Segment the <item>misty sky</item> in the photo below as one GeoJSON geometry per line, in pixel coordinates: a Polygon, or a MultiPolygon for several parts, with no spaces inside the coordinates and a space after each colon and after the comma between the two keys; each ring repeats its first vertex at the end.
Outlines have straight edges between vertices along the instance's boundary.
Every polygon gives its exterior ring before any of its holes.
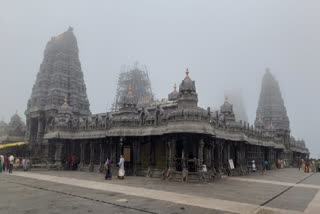
{"type": "Polygon", "coordinates": [[[23,116],[43,55],[45,45],[51,38],[65,31],[70,26],[74,27],[74,32],[78,40],[79,52],[92,113],[104,112],[109,109],[114,98],[118,76],[121,66],[133,64],[137,60],[148,67],[153,90],[157,98],[165,97],[172,91],[174,83],[180,84],[185,75],[185,67],[189,68],[190,76],[196,83],[200,106],[205,108],[209,106],[217,108],[224,102],[224,90],[241,90],[250,122],[254,120],[259,97],[261,82],[266,67],[268,66],[279,82],[291,124],[292,135],[305,139],[313,157],[320,157],[320,145],[318,141],[319,106],[320,76],[320,1],[283,0],[253,1],[214,1],[160,0],[162,1],[138,0],[101,1],[63,0],[48,1],[38,0],[19,1],[11,0],[0,0],[0,70],[1,74],[0,89],[0,116],[8,121],[16,110],[23,116]]]}

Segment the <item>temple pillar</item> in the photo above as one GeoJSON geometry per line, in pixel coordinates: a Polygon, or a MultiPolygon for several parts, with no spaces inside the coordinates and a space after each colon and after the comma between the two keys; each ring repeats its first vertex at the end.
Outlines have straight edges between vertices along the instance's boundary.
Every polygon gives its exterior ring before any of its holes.
{"type": "Polygon", "coordinates": [[[62,154],[63,144],[62,142],[58,142],[54,145],[56,146],[55,155],[55,166],[60,169],[61,167],[62,169],[62,154]]]}
{"type": "Polygon", "coordinates": [[[218,155],[218,169],[220,173],[223,169],[223,144],[221,140],[220,139],[217,143],[218,155]]]}
{"type": "Polygon", "coordinates": [[[99,171],[102,172],[104,171],[104,164],[105,164],[104,160],[105,158],[103,145],[101,142],[99,146],[100,146],[100,167],[99,171]]]}
{"type": "Polygon", "coordinates": [[[167,155],[168,161],[168,169],[169,173],[171,171],[176,171],[175,155],[176,151],[176,139],[171,139],[167,142],[168,144],[168,157],[167,155]]]}
{"type": "Polygon", "coordinates": [[[89,171],[91,171],[91,173],[94,169],[94,144],[92,141],[90,144],[90,158],[89,171]]]}
{"type": "Polygon", "coordinates": [[[133,158],[132,156],[133,164],[133,175],[136,175],[137,167],[137,146],[138,148],[137,144],[138,144],[135,138],[134,141],[132,144],[132,150],[133,158]]]}
{"type": "Polygon", "coordinates": [[[215,158],[214,151],[215,147],[215,143],[216,142],[212,141],[211,145],[210,149],[211,147],[210,151],[211,155],[211,165],[210,166],[213,171],[215,168],[214,164],[215,160],[216,156],[215,158]]]}
{"type": "Polygon", "coordinates": [[[204,140],[202,139],[200,139],[199,143],[198,158],[199,171],[201,171],[203,164],[203,154],[204,144],[204,140]]]}
{"type": "Polygon", "coordinates": [[[85,142],[81,142],[80,145],[80,163],[79,170],[80,170],[84,167],[85,163],[85,152],[86,144],[85,142]]]}
{"type": "Polygon", "coordinates": [[[186,171],[184,170],[188,171],[188,166],[186,165],[186,161],[185,154],[187,146],[187,142],[186,139],[183,139],[182,155],[181,156],[182,167],[182,171],[186,171]]]}

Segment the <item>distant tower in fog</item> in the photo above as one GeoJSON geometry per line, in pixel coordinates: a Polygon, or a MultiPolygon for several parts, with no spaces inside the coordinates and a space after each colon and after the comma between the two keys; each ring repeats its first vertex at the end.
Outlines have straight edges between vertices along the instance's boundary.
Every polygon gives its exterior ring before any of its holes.
{"type": "Polygon", "coordinates": [[[278,81],[274,77],[267,68],[264,76],[262,82],[260,97],[258,106],[256,114],[256,123],[261,119],[264,123],[265,127],[275,130],[276,135],[282,138],[282,142],[287,148],[290,147],[290,124],[283,98],[282,97],[278,81]]]}
{"type": "Polygon", "coordinates": [[[258,118],[260,114],[263,121],[268,125],[272,120],[272,124],[275,129],[280,129],[290,131],[290,125],[289,120],[283,98],[282,97],[278,81],[274,77],[268,69],[266,69],[266,72],[263,78],[258,108],[257,107],[256,117],[258,118]]]}
{"type": "Polygon", "coordinates": [[[234,115],[235,113],[236,120],[240,120],[248,122],[248,118],[245,106],[244,104],[241,90],[227,90],[226,92],[225,90],[225,95],[229,97],[228,98],[229,102],[233,105],[234,115]]]}

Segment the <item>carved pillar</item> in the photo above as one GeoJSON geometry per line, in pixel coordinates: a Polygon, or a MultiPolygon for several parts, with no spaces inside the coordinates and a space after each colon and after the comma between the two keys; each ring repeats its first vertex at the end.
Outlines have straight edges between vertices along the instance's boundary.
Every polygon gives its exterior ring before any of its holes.
{"type": "Polygon", "coordinates": [[[62,168],[62,155],[63,143],[61,142],[57,142],[55,146],[56,146],[55,155],[55,164],[57,168],[62,168]]]}
{"type": "Polygon", "coordinates": [[[230,146],[231,142],[229,141],[228,140],[227,147],[227,160],[226,160],[228,164],[229,159],[231,159],[230,156],[230,150],[231,144],[230,146]]]}
{"type": "Polygon", "coordinates": [[[187,169],[188,165],[187,167],[186,162],[185,154],[187,146],[187,140],[185,139],[183,139],[182,155],[181,157],[182,167],[182,171],[186,171],[184,170],[188,171],[188,167],[187,169]]]}
{"type": "Polygon", "coordinates": [[[99,171],[102,172],[104,171],[104,150],[103,145],[101,142],[99,146],[100,146],[100,167],[99,171]]]}
{"type": "Polygon", "coordinates": [[[121,136],[119,140],[120,141],[118,145],[119,156],[118,154],[119,158],[118,156],[119,160],[118,158],[119,161],[116,162],[119,162],[120,161],[120,156],[123,155],[123,139],[121,136]]]}
{"type": "Polygon", "coordinates": [[[133,175],[136,175],[137,167],[137,141],[135,138],[134,141],[132,144],[132,150],[133,158],[132,156],[133,164],[133,175]]]}
{"type": "Polygon", "coordinates": [[[175,161],[176,153],[176,139],[172,139],[170,144],[171,150],[170,165],[171,170],[176,171],[176,159],[175,161]]]}
{"type": "Polygon", "coordinates": [[[217,143],[218,155],[218,170],[221,171],[222,171],[223,167],[223,158],[222,160],[223,154],[223,144],[221,140],[220,139],[217,143]]]}
{"type": "Polygon", "coordinates": [[[80,145],[80,166],[79,168],[80,170],[84,167],[85,163],[85,152],[86,144],[85,142],[81,142],[80,145]]]}
{"type": "Polygon", "coordinates": [[[210,150],[211,154],[211,166],[210,166],[213,171],[215,167],[215,165],[214,167],[215,163],[215,158],[216,158],[214,154],[214,150],[216,146],[214,141],[212,141],[211,146],[211,152],[210,150]]]}
{"type": "Polygon", "coordinates": [[[202,139],[200,139],[199,143],[198,158],[198,166],[200,171],[202,169],[203,161],[203,156],[204,140],[202,139]]]}
{"type": "Polygon", "coordinates": [[[206,164],[207,168],[211,169],[211,164],[212,166],[211,162],[212,158],[211,157],[212,153],[211,149],[212,151],[211,147],[212,149],[212,145],[207,144],[205,148],[206,157],[206,161],[205,166],[206,164]]]}
{"type": "Polygon", "coordinates": [[[93,171],[94,169],[94,144],[92,141],[90,144],[90,160],[89,171],[93,171]]]}

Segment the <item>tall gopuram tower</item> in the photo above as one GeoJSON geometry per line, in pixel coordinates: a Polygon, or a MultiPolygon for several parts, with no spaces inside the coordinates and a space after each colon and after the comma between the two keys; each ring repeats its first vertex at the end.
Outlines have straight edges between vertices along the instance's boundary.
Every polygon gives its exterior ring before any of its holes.
{"type": "Polygon", "coordinates": [[[89,108],[89,102],[87,96],[83,75],[79,58],[77,42],[76,38],[71,27],[67,31],[57,36],[53,37],[47,44],[44,53],[44,57],[37,75],[36,81],[33,87],[31,96],[28,102],[26,113],[27,125],[26,139],[30,144],[32,149],[32,153],[38,155],[44,149],[42,144],[44,134],[48,123],[49,125],[64,102],[64,98],[67,98],[69,104],[72,108],[73,113],[76,115],[87,115],[91,114],[89,108]]]}
{"type": "Polygon", "coordinates": [[[277,137],[281,139],[282,142],[288,150],[290,146],[290,124],[283,98],[282,97],[278,81],[274,77],[268,69],[267,69],[262,81],[262,84],[258,108],[256,114],[256,123],[263,121],[264,126],[267,130],[271,123],[277,137]]]}

